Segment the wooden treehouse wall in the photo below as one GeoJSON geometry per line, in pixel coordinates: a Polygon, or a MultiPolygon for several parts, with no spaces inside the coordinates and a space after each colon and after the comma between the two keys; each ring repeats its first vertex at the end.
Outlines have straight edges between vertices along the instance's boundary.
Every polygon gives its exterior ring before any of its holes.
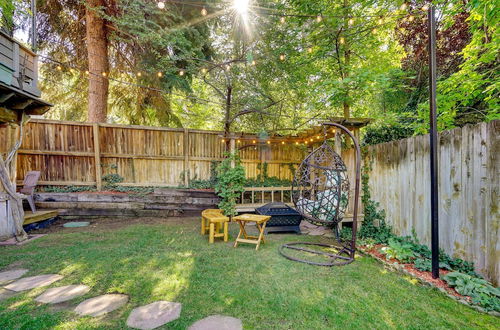
{"type": "MultiPolygon", "coordinates": [[[[40,185],[100,185],[105,174],[118,174],[124,178],[123,185],[177,186],[186,183],[184,179],[188,174],[191,179],[208,179],[210,175],[210,166],[212,161],[219,161],[223,159],[225,144],[221,142],[220,132],[195,130],[129,126],[109,124],[96,124],[42,120],[32,120],[26,127],[24,140],[19,152],[17,178],[19,182],[29,170],[41,170],[40,185]]],[[[259,174],[258,165],[263,158],[268,164],[268,175],[291,180],[292,173],[288,164],[298,165],[304,156],[304,151],[291,145],[274,145],[263,147],[261,152],[252,147],[243,149],[240,153],[247,177],[254,178],[259,174]]],[[[235,145],[239,148],[252,142],[247,140],[243,140],[235,145]]]]}
{"type": "MultiPolygon", "coordinates": [[[[439,136],[439,226],[440,246],[451,255],[475,262],[476,269],[497,284],[500,284],[500,216],[498,212],[500,167],[499,161],[500,151],[500,120],[441,132],[439,136]]],[[[367,153],[372,161],[369,183],[372,199],[379,202],[395,232],[400,235],[411,235],[414,230],[422,244],[430,245],[430,231],[429,136],[424,135],[368,147],[367,153]]]]}

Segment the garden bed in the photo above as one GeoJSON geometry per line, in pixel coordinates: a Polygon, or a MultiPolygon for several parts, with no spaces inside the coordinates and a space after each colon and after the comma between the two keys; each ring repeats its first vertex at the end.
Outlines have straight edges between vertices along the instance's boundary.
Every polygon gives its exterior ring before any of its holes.
{"type": "Polygon", "coordinates": [[[361,245],[357,247],[359,251],[374,258],[386,266],[392,269],[403,273],[411,277],[424,285],[428,285],[436,288],[449,297],[457,301],[481,312],[500,317],[500,313],[495,311],[488,311],[485,309],[472,303],[471,297],[462,295],[456,291],[453,287],[450,287],[446,281],[442,279],[445,276],[452,271],[441,269],[439,271],[440,277],[436,279],[432,278],[431,272],[418,270],[413,263],[403,263],[393,258],[389,258],[380,251],[383,248],[387,246],[383,244],[377,244],[372,246],[361,245]]]}

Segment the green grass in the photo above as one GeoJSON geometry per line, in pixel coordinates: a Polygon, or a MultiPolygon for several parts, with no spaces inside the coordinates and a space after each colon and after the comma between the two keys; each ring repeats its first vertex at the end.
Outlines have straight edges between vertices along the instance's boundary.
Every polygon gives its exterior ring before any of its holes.
{"type": "MultiPolygon", "coordinates": [[[[387,271],[371,257],[360,257],[352,264],[341,267],[326,268],[292,262],[280,256],[277,250],[281,243],[300,240],[320,241],[326,238],[289,235],[268,235],[268,241],[257,253],[252,246],[243,244],[236,249],[221,240],[210,246],[206,238],[199,235],[198,221],[188,220],[183,224],[175,223],[133,225],[111,229],[88,228],[56,232],[21,247],[0,248],[0,269],[15,266],[30,268],[28,275],[51,273],[63,274],[65,278],[51,286],[83,283],[93,288],[85,296],[58,307],[36,304],[33,299],[45,289],[37,289],[0,301],[0,329],[65,329],[126,328],[126,319],[132,308],[159,300],[182,302],[181,318],[166,325],[166,329],[184,329],[197,320],[213,314],[221,314],[241,318],[245,328],[275,329],[390,328],[431,329],[448,328],[497,328],[499,323],[497,318],[477,312],[446,297],[436,290],[418,285],[400,274],[387,271]],[[78,317],[70,309],[86,298],[113,292],[129,294],[130,300],[127,306],[100,318],[78,317]]],[[[232,223],[231,233],[234,240],[236,228],[232,223]]]]}

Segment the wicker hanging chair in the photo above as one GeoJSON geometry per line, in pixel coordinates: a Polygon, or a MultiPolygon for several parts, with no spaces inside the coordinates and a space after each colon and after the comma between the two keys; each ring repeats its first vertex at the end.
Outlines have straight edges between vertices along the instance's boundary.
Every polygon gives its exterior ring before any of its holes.
{"type": "Polygon", "coordinates": [[[350,136],[356,149],[356,169],[353,224],[352,236],[350,240],[341,240],[338,231],[338,225],[342,220],[348,207],[350,186],[347,174],[347,167],[342,159],[327,142],[326,138],[322,145],[311,152],[302,162],[296,172],[292,186],[292,199],[298,212],[308,221],[314,224],[328,227],[335,231],[335,236],[338,243],[334,245],[315,243],[305,243],[299,242],[283,244],[280,248],[280,253],[287,258],[296,261],[312,264],[326,266],[342,265],[352,262],[354,258],[357,223],[357,210],[359,195],[360,157],[359,145],[353,134],[342,125],[334,123],[323,123],[324,127],[333,126],[340,128],[350,136]],[[328,262],[317,262],[296,257],[291,255],[289,250],[296,250],[328,257],[328,262]]]}

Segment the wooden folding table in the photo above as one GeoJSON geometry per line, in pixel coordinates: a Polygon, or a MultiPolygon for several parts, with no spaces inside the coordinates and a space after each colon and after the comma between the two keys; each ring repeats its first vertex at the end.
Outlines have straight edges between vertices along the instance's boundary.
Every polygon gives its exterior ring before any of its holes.
{"type": "Polygon", "coordinates": [[[265,227],[267,222],[272,216],[259,215],[253,214],[244,214],[237,216],[233,217],[234,221],[238,222],[240,229],[238,236],[233,247],[237,247],[239,242],[245,243],[256,244],[256,250],[258,250],[261,242],[265,243],[264,236],[265,227]],[[254,222],[259,232],[259,236],[251,236],[246,233],[245,226],[249,222],[254,222]],[[243,238],[240,237],[243,236],[243,238]]]}

